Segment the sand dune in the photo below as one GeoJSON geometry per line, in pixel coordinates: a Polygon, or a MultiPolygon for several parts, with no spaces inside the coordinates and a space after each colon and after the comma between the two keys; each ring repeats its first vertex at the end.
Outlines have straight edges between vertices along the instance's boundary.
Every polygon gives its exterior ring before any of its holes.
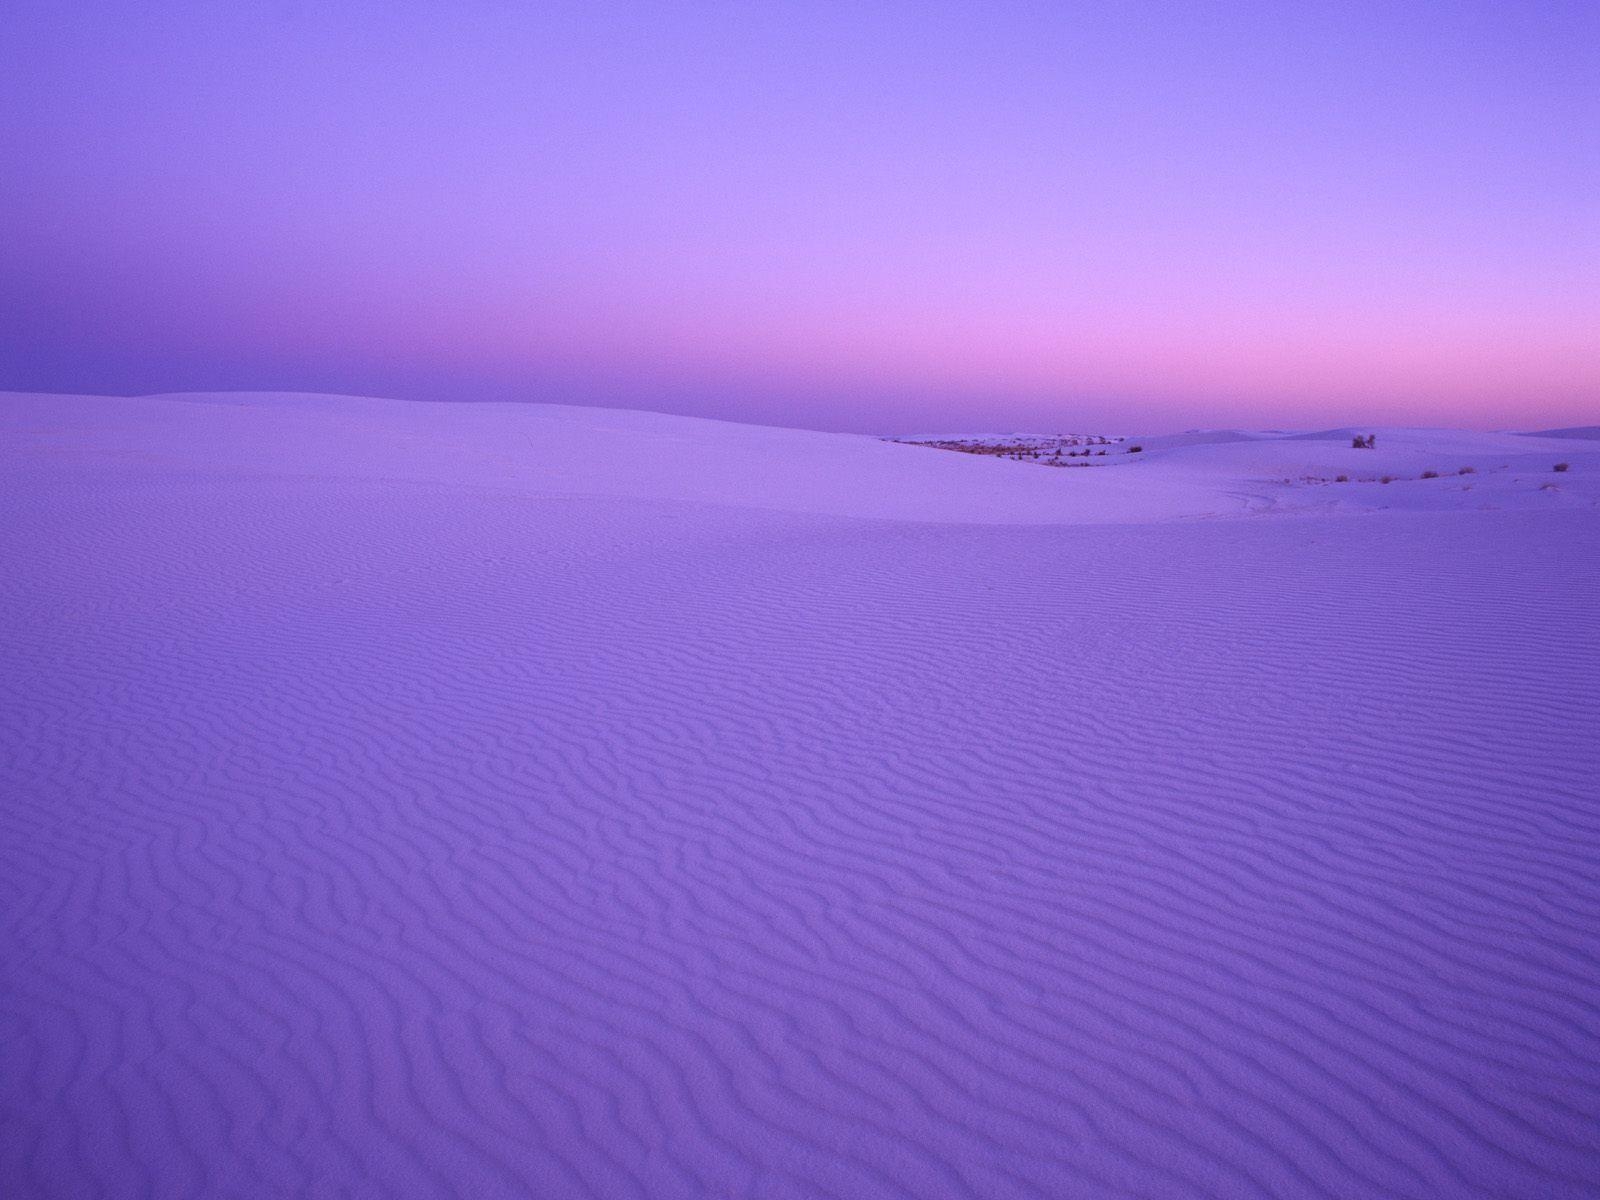
{"type": "Polygon", "coordinates": [[[1093,469],[1059,470],[860,438],[601,410],[258,396],[124,398],[0,397],[4,495],[0,697],[1,1195],[36,1197],[1587,1197],[1600,1193],[1600,452],[1571,438],[1379,429],[1376,450],[1350,451],[1348,432],[1162,442],[1093,469]]]}

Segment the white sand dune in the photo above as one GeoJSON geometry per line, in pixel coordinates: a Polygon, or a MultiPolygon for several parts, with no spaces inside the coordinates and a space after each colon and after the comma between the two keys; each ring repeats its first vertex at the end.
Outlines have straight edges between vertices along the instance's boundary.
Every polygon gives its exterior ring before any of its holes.
{"type": "Polygon", "coordinates": [[[128,399],[0,396],[4,577],[0,584],[0,953],[0,1195],[26,1197],[1595,1197],[1600,1185],[1600,445],[1569,437],[1380,430],[1374,451],[1351,451],[1348,433],[1140,441],[1144,452],[1072,471],[842,436],[601,410],[246,395],[128,399]]]}

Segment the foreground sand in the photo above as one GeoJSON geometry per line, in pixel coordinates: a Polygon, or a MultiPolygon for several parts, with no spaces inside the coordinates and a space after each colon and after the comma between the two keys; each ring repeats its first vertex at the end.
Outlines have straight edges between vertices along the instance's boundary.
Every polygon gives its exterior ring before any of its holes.
{"type": "Polygon", "coordinates": [[[1600,1190],[1600,450],[1596,441],[1393,430],[1352,459],[1347,439],[1148,439],[1140,460],[1070,472],[854,438],[614,412],[269,397],[127,400],[0,397],[4,492],[0,699],[1,1196],[1590,1197],[1600,1190]],[[1395,483],[1305,483],[1349,462],[1395,483]]]}

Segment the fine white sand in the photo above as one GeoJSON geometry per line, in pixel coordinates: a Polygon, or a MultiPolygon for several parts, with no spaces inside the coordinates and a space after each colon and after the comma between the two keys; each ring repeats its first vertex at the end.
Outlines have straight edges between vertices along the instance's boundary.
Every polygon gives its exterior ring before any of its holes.
{"type": "Polygon", "coordinates": [[[242,394],[139,399],[0,395],[0,957],[0,1197],[1593,1197],[1600,1182],[1600,445],[1594,429],[1523,435],[1387,429],[1129,438],[1144,449],[1068,470],[846,436],[604,410],[242,394]]]}

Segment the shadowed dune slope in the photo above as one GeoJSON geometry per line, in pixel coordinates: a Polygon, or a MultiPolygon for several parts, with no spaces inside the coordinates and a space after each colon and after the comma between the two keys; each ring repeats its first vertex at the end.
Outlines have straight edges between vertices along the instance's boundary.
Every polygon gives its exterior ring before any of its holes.
{"type": "MultiPolygon", "coordinates": [[[[1588,507],[1082,525],[906,522],[658,497],[517,491],[499,483],[387,476],[357,420],[341,445],[265,449],[270,465],[200,461],[177,416],[159,433],[98,433],[93,420],[10,444],[0,550],[17,569],[0,576],[0,1037],[0,1196],[455,1197],[1590,1197],[1600,1188],[1600,526],[1588,507]]],[[[1066,472],[985,462],[1061,484],[1066,472]]]]}

